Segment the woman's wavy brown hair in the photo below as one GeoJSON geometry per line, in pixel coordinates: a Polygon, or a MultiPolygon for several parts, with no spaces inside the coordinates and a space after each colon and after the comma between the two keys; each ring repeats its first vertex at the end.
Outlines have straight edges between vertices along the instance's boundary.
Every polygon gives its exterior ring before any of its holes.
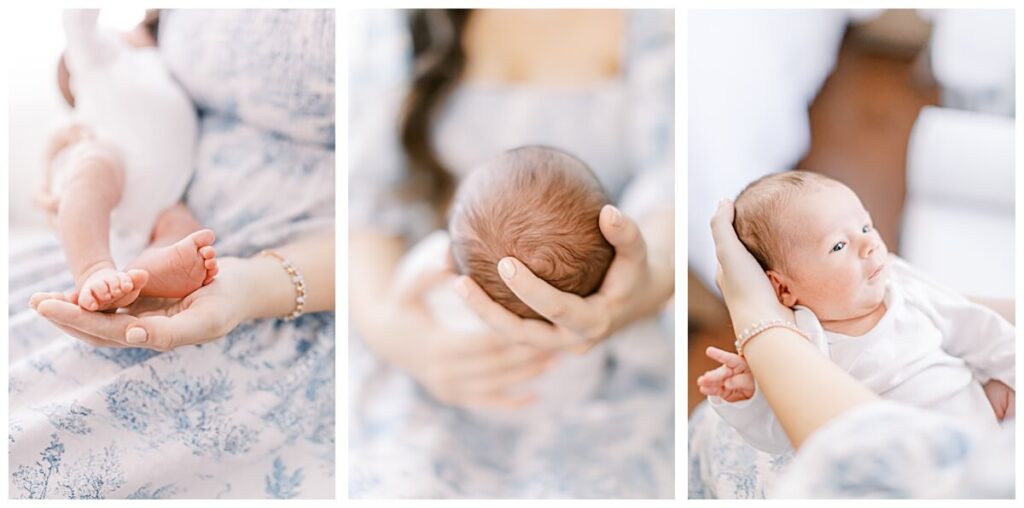
{"type": "Polygon", "coordinates": [[[433,206],[437,223],[443,225],[445,213],[454,191],[455,179],[440,160],[432,144],[432,126],[441,106],[462,74],[466,60],[462,36],[471,11],[463,9],[411,10],[408,20],[413,52],[413,73],[409,92],[405,100],[399,127],[400,141],[408,165],[408,176],[401,187],[400,194],[405,201],[425,201],[433,206]]]}

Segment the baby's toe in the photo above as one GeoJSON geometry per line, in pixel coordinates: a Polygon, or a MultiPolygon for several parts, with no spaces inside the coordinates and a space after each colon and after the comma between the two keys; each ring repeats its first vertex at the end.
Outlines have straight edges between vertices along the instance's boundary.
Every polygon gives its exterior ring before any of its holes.
{"type": "Polygon", "coordinates": [[[204,265],[207,271],[206,276],[203,282],[203,285],[206,285],[213,281],[215,277],[219,272],[219,267],[217,261],[214,259],[209,259],[204,262],[204,265]]]}
{"type": "Polygon", "coordinates": [[[79,293],[78,302],[79,306],[87,310],[93,311],[98,309],[98,304],[90,287],[83,287],[82,291],[79,293]]]}
{"type": "Polygon", "coordinates": [[[127,274],[130,279],[132,284],[133,290],[144,287],[148,282],[149,277],[149,273],[145,270],[139,269],[130,269],[127,274]]]}
{"type": "Polygon", "coordinates": [[[210,246],[205,246],[200,248],[198,252],[199,252],[200,256],[206,260],[211,260],[215,258],[216,254],[214,247],[210,246]]]}
{"type": "Polygon", "coordinates": [[[213,231],[208,229],[204,229],[191,234],[191,238],[197,248],[208,246],[213,244],[215,240],[215,235],[213,231]]]}
{"type": "Polygon", "coordinates": [[[92,281],[89,285],[90,290],[97,302],[108,300],[111,296],[106,280],[100,279],[92,281]]]}
{"type": "Polygon", "coordinates": [[[115,299],[123,295],[123,291],[121,285],[121,280],[119,276],[115,273],[110,276],[104,280],[112,299],[115,299]]]}
{"type": "Polygon", "coordinates": [[[128,274],[120,271],[117,275],[118,283],[122,293],[128,293],[134,289],[134,285],[131,278],[128,274]]]}

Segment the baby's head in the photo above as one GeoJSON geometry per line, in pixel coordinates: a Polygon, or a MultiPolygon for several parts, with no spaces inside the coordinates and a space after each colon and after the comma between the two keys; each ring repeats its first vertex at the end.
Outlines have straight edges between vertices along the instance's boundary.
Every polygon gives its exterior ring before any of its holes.
{"type": "Polygon", "coordinates": [[[472,278],[491,298],[519,316],[538,319],[545,319],[517,298],[501,279],[496,269],[498,261],[508,256],[517,258],[539,277],[560,290],[587,297],[598,289],[614,255],[614,250],[601,233],[598,220],[601,209],[609,202],[594,174],[582,161],[561,151],[545,147],[529,146],[508,151],[471,173],[459,187],[454,198],[449,226],[452,242],[452,256],[458,271],[472,278]]]}
{"type": "Polygon", "coordinates": [[[781,303],[790,307],[798,304],[809,307],[821,321],[849,319],[862,316],[874,310],[882,303],[887,275],[884,269],[888,254],[885,244],[873,227],[871,218],[854,192],[840,182],[819,174],[805,171],[786,171],[765,176],[748,185],[735,200],[735,228],[740,239],[765,270],[775,289],[781,303]]]}

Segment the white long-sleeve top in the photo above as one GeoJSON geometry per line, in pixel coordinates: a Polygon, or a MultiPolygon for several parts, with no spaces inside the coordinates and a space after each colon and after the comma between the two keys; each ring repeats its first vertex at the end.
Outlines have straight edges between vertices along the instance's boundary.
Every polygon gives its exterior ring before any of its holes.
{"type": "MultiPolygon", "coordinates": [[[[995,416],[980,385],[994,378],[1015,389],[1015,327],[987,307],[971,302],[961,295],[932,281],[898,257],[892,255],[888,267],[890,274],[885,293],[886,315],[865,335],[854,337],[824,330],[812,311],[799,305],[795,309],[796,324],[826,356],[881,397],[943,412],[977,425],[994,428],[995,416]]],[[[753,446],[769,453],[781,453],[791,450],[791,445],[759,388],[755,388],[754,397],[731,404],[718,397],[709,397],[710,405],[753,446]]]]}

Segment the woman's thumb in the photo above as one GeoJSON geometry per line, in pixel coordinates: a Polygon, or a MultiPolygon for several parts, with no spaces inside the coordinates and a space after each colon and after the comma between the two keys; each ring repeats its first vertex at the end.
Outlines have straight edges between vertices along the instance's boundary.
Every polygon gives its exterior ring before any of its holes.
{"type": "Polygon", "coordinates": [[[605,205],[602,209],[599,216],[599,226],[604,237],[615,249],[616,258],[623,257],[638,260],[646,260],[646,245],[637,224],[615,207],[611,205],[605,205]]]}

